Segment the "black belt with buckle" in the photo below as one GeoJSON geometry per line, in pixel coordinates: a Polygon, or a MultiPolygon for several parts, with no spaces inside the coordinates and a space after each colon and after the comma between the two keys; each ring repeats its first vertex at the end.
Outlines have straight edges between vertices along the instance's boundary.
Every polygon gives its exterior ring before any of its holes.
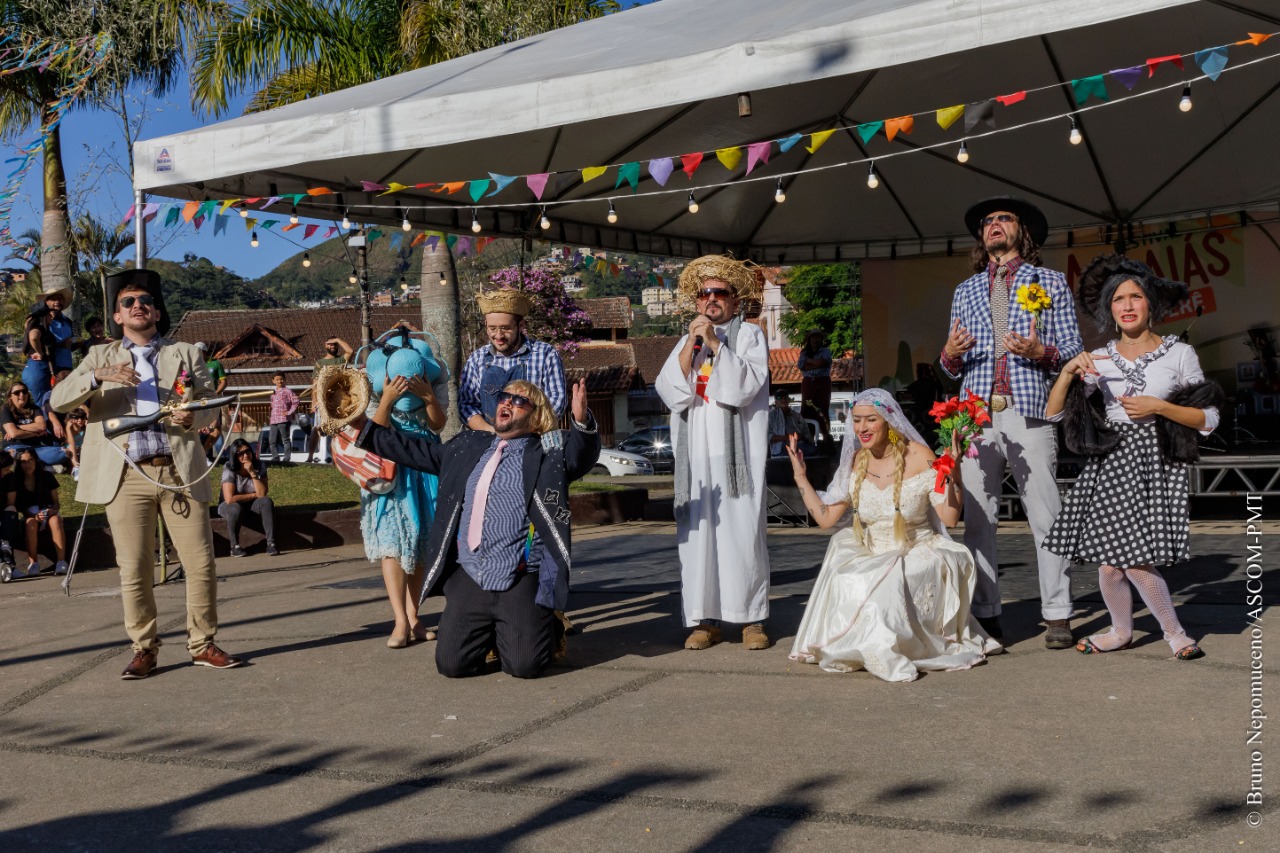
{"type": "Polygon", "coordinates": [[[173,459],[171,455],[155,455],[136,460],[136,464],[141,465],[145,465],[155,467],[167,467],[173,464],[173,459]]]}

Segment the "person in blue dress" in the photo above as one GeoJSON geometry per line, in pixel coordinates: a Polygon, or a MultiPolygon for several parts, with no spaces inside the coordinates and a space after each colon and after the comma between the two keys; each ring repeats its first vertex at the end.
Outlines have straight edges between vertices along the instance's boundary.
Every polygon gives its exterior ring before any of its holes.
{"type": "MultiPolygon", "coordinates": [[[[404,648],[416,641],[434,639],[434,635],[417,617],[424,579],[423,556],[437,500],[437,477],[403,466],[397,466],[395,486],[389,493],[381,495],[361,490],[361,528],[368,560],[379,563],[396,624],[387,642],[388,648],[404,648]]],[[[375,395],[366,413],[370,418],[379,412],[388,416],[396,429],[437,443],[446,419],[448,400],[448,373],[424,341],[412,336],[407,327],[399,326],[382,335],[364,365],[375,395]],[[405,376],[410,387],[407,393],[397,397],[383,392],[390,378],[405,376]]]]}

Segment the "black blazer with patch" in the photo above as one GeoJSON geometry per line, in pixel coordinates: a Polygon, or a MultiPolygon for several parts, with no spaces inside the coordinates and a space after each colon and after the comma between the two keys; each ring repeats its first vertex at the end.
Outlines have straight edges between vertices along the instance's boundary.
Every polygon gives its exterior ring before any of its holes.
{"type": "MultiPolygon", "coordinates": [[[[593,416],[587,426],[562,432],[563,442],[531,441],[523,454],[523,478],[528,516],[543,546],[536,603],[563,611],[567,606],[570,566],[570,516],[567,485],[590,471],[597,461],[602,447],[593,416]]],[[[458,567],[456,542],[468,478],[495,437],[492,432],[465,430],[445,444],[435,443],[368,421],[356,443],[392,461],[439,477],[437,504],[424,558],[426,569],[423,597],[440,593],[447,577],[458,567]]]]}

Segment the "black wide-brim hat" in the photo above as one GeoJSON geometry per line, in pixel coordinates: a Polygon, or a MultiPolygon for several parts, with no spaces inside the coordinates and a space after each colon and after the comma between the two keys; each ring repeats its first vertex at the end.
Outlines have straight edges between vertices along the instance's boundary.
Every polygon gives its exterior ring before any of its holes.
{"type": "Polygon", "coordinates": [[[106,319],[110,335],[118,340],[124,332],[114,319],[114,315],[118,310],[118,295],[127,287],[140,287],[152,296],[161,314],[156,326],[160,335],[167,335],[171,326],[169,314],[165,306],[159,274],[152,269],[130,269],[111,274],[106,279],[106,292],[107,304],[111,306],[111,312],[106,319]]]}
{"type": "Polygon", "coordinates": [[[1037,246],[1042,246],[1048,235],[1048,223],[1044,214],[1037,206],[1026,200],[1012,196],[996,196],[977,202],[968,209],[964,216],[965,225],[973,236],[978,240],[982,240],[982,231],[981,220],[994,211],[1004,210],[1016,215],[1037,246]]]}

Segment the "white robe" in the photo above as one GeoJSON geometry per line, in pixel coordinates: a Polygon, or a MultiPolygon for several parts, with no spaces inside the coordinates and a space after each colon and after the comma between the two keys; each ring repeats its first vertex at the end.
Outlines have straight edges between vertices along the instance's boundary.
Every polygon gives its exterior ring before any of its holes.
{"type": "MultiPolygon", "coordinates": [[[[674,451],[679,455],[679,413],[688,410],[690,477],[690,503],[687,514],[677,515],[678,548],[681,559],[683,615],[689,627],[706,618],[741,624],[759,622],[768,617],[769,565],[765,534],[765,466],[768,456],[768,345],[760,328],[744,322],[738,334],[736,351],[721,345],[706,389],[709,402],[695,394],[696,373],[711,350],[706,346],[694,361],[692,374],[683,375],[678,357],[686,342],[684,337],[667,360],[656,382],[657,392],[672,411],[671,434],[674,451]],[[727,405],[740,407],[744,449],[750,473],[750,492],[733,499],[725,496],[728,460],[725,444],[727,405]]],[[[715,327],[718,339],[727,341],[728,324],[715,327]]]]}

